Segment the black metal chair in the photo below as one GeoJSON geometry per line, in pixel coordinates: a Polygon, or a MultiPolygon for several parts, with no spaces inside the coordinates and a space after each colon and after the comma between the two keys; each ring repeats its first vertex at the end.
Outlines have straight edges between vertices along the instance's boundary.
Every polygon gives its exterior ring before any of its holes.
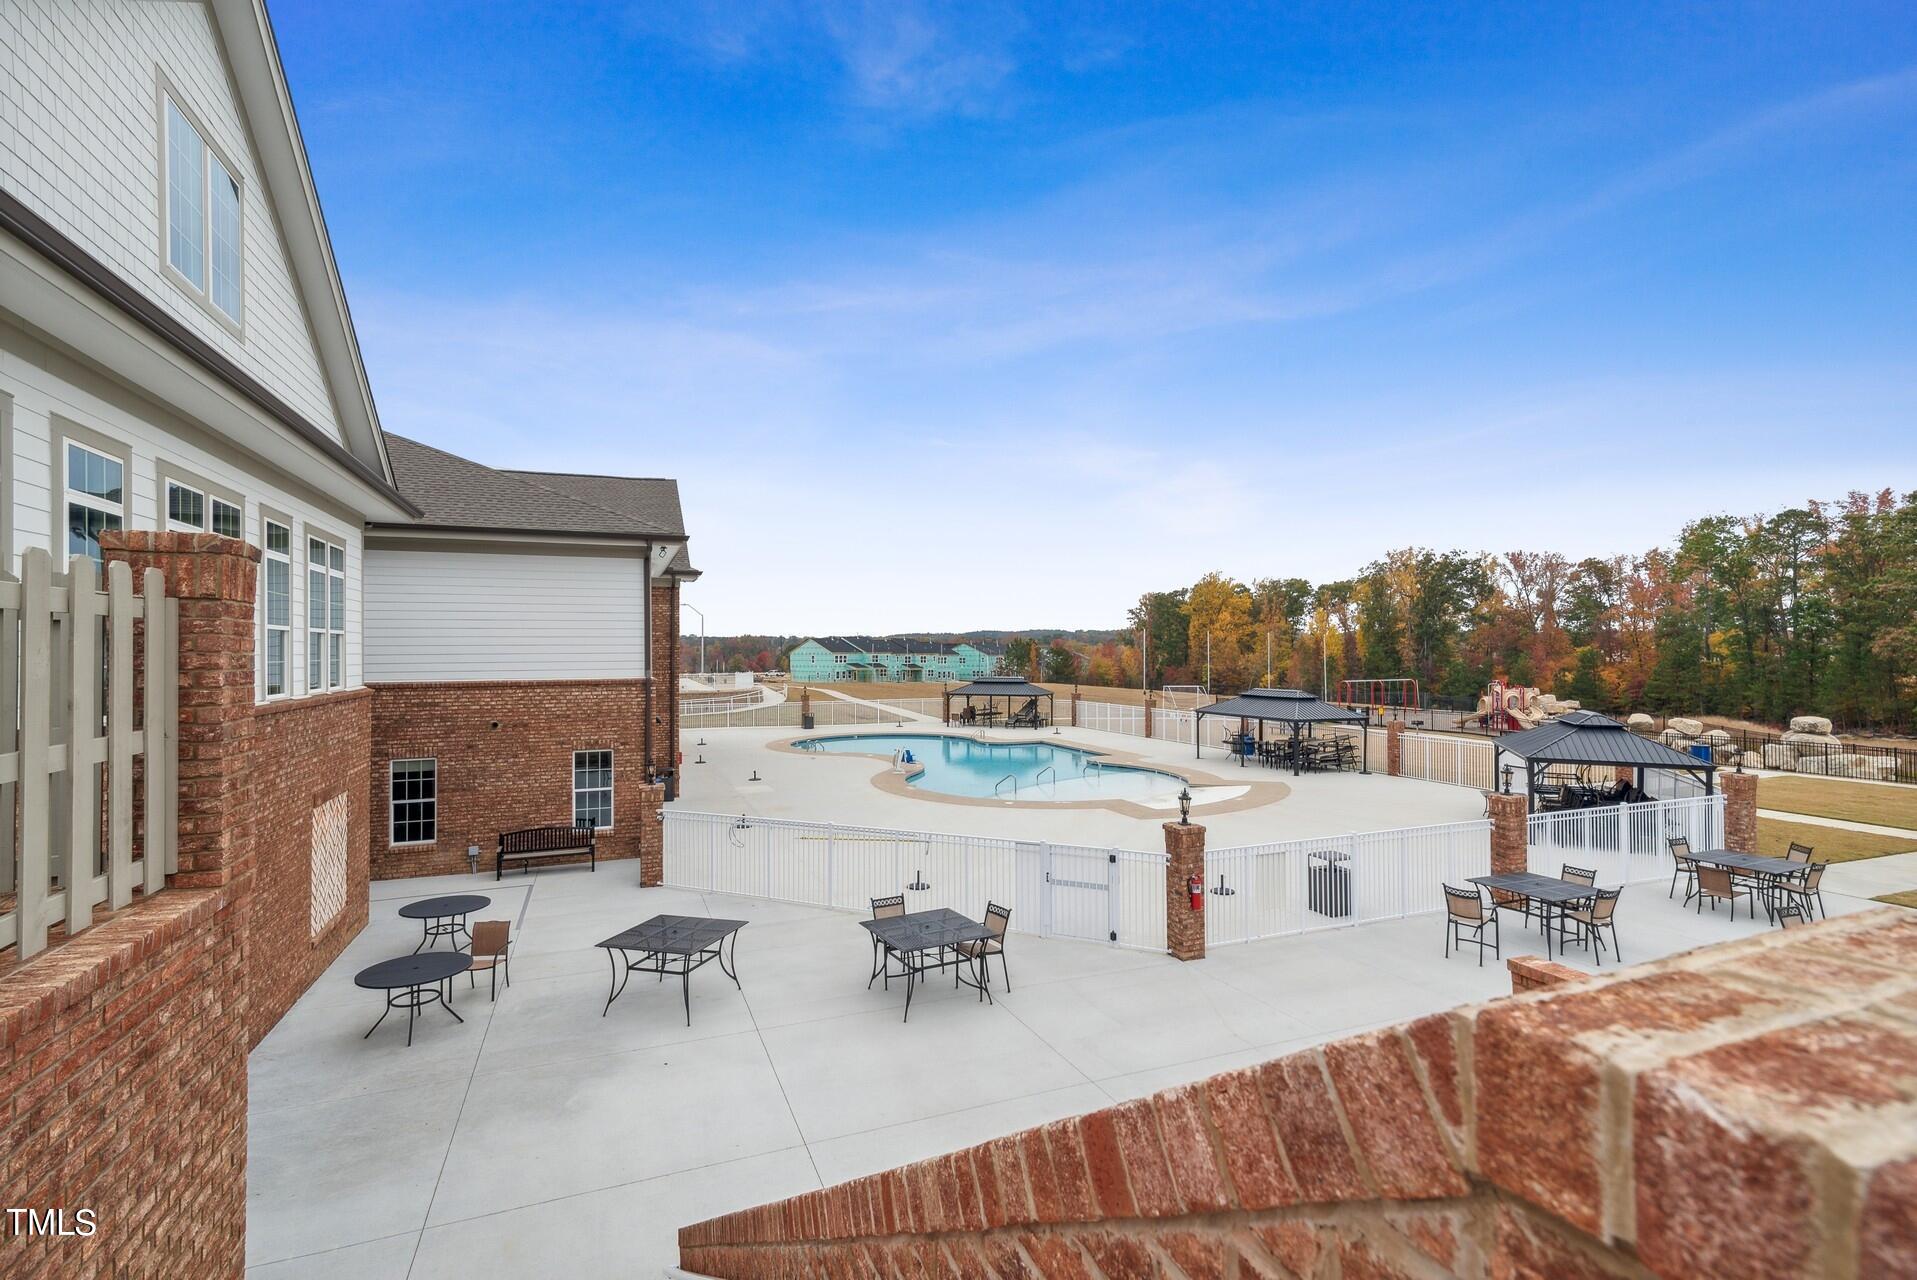
{"type": "Polygon", "coordinates": [[[1794,841],[1789,844],[1786,856],[1788,861],[1807,864],[1812,861],[1815,847],[1803,845],[1794,841]]]}
{"type": "MultiPolygon", "coordinates": [[[[995,934],[992,938],[958,943],[956,949],[961,956],[978,962],[984,985],[989,985],[989,956],[999,956],[1007,993],[1011,991],[1005,957],[1005,943],[1011,909],[988,902],[983,924],[995,934]]],[[[959,982],[959,972],[955,968],[955,989],[959,982]]]]}
{"type": "Polygon", "coordinates": [[[1697,868],[1697,894],[1700,915],[1705,899],[1709,898],[1714,912],[1718,900],[1730,902],[1731,918],[1734,922],[1736,900],[1740,897],[1749,898],[1751,915],[1754,920],[1756,897],[1750,889],[1737,888],[1737,882],[1726,868],[1700,864],[1697,868]]]}
{"type": "Polygon", "coordinates": [[[1804,912],[1813,920],[1820,910],[1826,919],[1828,914],[1821,897],[1821,880],[1828,863],[1813,863],[1799,876],[1780,879],[1772,887],[1773,910],[1781,913],[1787,907],[1804,912]]]}
{"type": "Polygon", "coordinates": [[[1494,958],[1500,954],[1498,916],[1494,910],[1487,914],[1483,900],[1478,892],[1461,890],[1447,884],[1443,886],[1447,908],[1445,956],[1449,957],[1454,941],[1461,951],[1465,931],[1469,930],[1478,947],[1478,964],[1482,967],[1483,949],[1487,942],[1486,929],[1490,930],[1489,942],[1493,949],[1494,958]]]}
{"type": "MultiPolygon", "coordinates": [[[[873,935],[872,940],[874,958],[872,973],[868,980],[868,991],[873,982],[881,977],[885,979],[885,988],[889,990],[889,963],[890,949],[884,945],[877,935],[873,935]]],[[[894,896],[871,899],[872,919],[882,919],[906,915],[904,894],[894,896]]]]}
{"type": "Polygon", "coordinates": [[[1696,891],[1696,876],[1698,864],[1692,859],[1688,838],[1676,837],[1667,841],[1674,863],[1674,874],[1670,892],[1666,896],[1674,896],[1679,877],[1685,877],[1686,896],[1681,905],[1687,904],[1696,891]]]}
{"type": "Polygon", "coordinates": [[[1602,932],[1607,926],[1611,931],[1611,946],[1614,956],[1621,961],[1621,950],[1618,945],[1614,912],[1621,890],[1613,889],[1598,889],[1593,898],[1585,901],[1567,913],[1567,918],[1577,926],[1580,938],[1592,945],[1595,961],[1601,966],[1604,947],[1602,932]]]}

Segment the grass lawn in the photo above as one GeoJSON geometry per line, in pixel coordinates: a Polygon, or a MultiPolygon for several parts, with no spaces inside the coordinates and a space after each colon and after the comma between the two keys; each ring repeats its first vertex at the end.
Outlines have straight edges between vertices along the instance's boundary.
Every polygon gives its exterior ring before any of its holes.
{"type": "Polygon", "coordinates": [[[1894,837],[1806,823],[1798,823],[1760,817],[1758,821],[1758,852],[1767,856],[1784,857],[1792,840],[1813,847],[1818,861],[1843,862],[1917,850],[1917,837],[1894,837]]]}
{"type": "Polygon", "coordinates": [[[1892,905],[1917,909],[1917,890],[1912,890],[1879,896],[1873,900],[1892,905]]]}
{"type": "Polygon", "coordinates": [[[1901,828],[1917,829],[1917,787],[1876,785],[1823,778],[1777,776],[1760,778],[1758,785],[1758,805],[1763,808],[1901,828]]]}

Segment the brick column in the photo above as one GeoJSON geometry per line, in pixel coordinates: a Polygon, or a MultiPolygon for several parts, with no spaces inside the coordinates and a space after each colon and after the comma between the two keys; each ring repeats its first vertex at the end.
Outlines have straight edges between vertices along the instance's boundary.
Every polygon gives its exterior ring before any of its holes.
{"type": "Polygon", "coordinates": [[[107,561],[125,560],[138,581],[148,567],[158,567],[165,576],[167,596],[179,599],[178,885],[185,887],[233,886],[243,894],[251,879],[254,857],[250,826],[249,752],[255,704],[255,605],[260,551],[241,541],[209,534],[124,530],[102,534],[101,543],[107,561]]]}
{"type": "Polygon", "coordinates": [[[1583,972],[1533,955],[1523,955],[1507,958],[1506,964],[1511,977],[1513,995],[1533,990],[1546,989],[1585,981],[1590,976],[1583,972]]]}
{"type": "Polygon", "coordinates": [[[1144,737],[1148,739],[1154,737],[1153,730],[1154,697],[1148,690],[1144,695],[1144,737]]]}
{"type": "Polygon", "coordinates": [[[1494,874],[1528,871],[1528,808],[1525,796],[1516,794],[1494,794],[1489,797],[1490,816],[1493,826],[1491,834],[1491,869],[1494,874]]]}
{"type": "Polygon", "coordinates": [[[663,881],[663,839],[662,808],[665,801],[665,788],[660,783],[643,787],[640,803],[639,860],[640,864],[640,883],[642,887],[660,885],[663,881]]]}
{"type": "Polygon", "coordinates": [[[1191,910],[1188,883],[1193,876],[1204,882],[1205,829],[1202,825],[1168,822],[1163,825],[1167,858],[1166,879],[1168,948],[1175,959],[1184,960],[1204,959],[1206,952],[1204,912],[1191,910]]]}
{"type": "Polygon", "coordinates": [[[1398,776],[1402,773],[1402,760],[1404,723],[1400,720],[1390,720],[1385,724],[1386,740],[1386,757],[1387,775],[1398,776]]]}
{"type": "Polygon", "coordinates": [[[1726,848],[1734,852],[1757,853],[1757,776],[1749,773],[1719,773],[1717,781],[1725,797],[1724,834],[1726,848]]]}
{"type": "Polygon", "coordinates": [[[1071,727],[1077,728],[1078,724],[1079,687],[1075,683],[1072,692],[1070,723],[1071,727]]]}

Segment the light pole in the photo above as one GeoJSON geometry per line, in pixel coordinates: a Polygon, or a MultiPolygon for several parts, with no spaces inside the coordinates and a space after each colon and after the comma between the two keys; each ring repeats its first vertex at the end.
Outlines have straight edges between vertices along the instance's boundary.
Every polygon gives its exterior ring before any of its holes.
{"type": "Polygon", "coordinates": [[[682,601],[681,608],[693,611],[699,618],[701,623],[700,640],[700,674],[703,678],[706,674],[706,622],[703,612],[696,607],[682,601]]]}

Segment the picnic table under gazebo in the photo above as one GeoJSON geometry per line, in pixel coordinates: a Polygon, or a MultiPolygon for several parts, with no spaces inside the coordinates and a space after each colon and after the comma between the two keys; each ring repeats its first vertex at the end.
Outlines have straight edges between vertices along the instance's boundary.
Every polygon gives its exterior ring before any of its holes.
{"type": "MultiPolygon", "coordinates": [[[[1358,758],[1362,772],[1368,772],[1367,727],[1369,717],[1365,711],[1331,704],[1303,690],[1280,688],[1253,688],[1237,696],[1197,709],[1195,722],[1200,729],[1206,716],[1240,720],[1242,726],[1257,723],[1256,742],[1262,750],[1267,722],[1274,722],[1289,731],[1285,737],[1293,775],[1302,773],[1308,745],[1315,742],[1318,726],[1356,726],[1359,736],[1358,758]]],[[[1195,754],[1202,754],[1203,732],[1194,732],[1195,754]]],[[[1233,751],[1243,760],[1243,749],[1233,751]]],[[[1240,741],[1249,731],[1241,728],[1240,741]]]]}
{"type": "Polygon", "coordinates": [[[943,717],[947,724],[959,723],[968,726],[1002,724],[1008,727],[1038,728],[1052,723],[1053,692],[1018,676],[989,676],[979,678],[963,686],[942,691],[943,717]],[[964,704],[955,722],[952,703],[961,698],[964,704]],[[1045,709],[1040,713],[1040,698],[1045,709]]]}

